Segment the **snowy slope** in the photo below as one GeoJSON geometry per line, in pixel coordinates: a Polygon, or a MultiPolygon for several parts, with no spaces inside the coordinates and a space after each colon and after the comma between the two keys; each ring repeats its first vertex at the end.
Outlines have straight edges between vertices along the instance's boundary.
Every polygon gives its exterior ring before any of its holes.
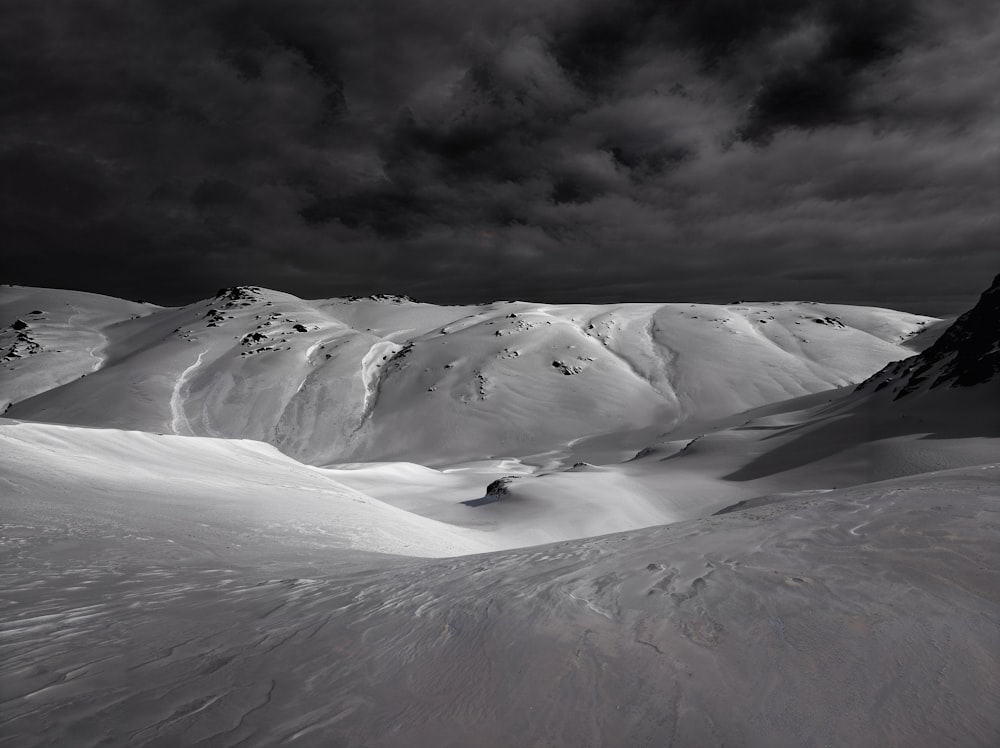
{"type": "MultiPolygon", "coordinates": [[[[471,308],[424,305],[393,297],[312,302],[262,289],[239,288],[186,308],[157,310],[103,327],[102,370],[12,407],[11,415],[171,433],[250,438],[275,444],[288,455],[285,479],[242,480],[239,469],[220,466],[233,494],[265,493],[269,503],[288,490],[314,492],[317,473],[308,463],[335,463],[319,474],[367,498],[436,529],[460,533],[443,545],[405,552],[433,555],[517,547],[703,517],[727,505],[767,493],[823,489],[990,461],[998,452],[1000,408],[983,407],[997,396],[993,385],[902,402],[841,386],[875,369],[887,356],[905,356],[943,332],[935,321],[883,310],[810,304],[555,306],[514,302],[471,308]],[[491,482],[513,476],[500,502],[478,502],[491,482]],[[415,462],[376,462],[375,457],[406,458],[415,462]]],[[[183,485],[185,458],[175,458],[176,442],[148,436],[126,462],[108,463],[103,491],[127,495],[128,465],[160,476],[156,501],[169,496],[174,480],[183,485]]],[[[97,437],[82,429],[63,448],[85,456],[97,437]]],[[[78,460],[57,470],[64,484],[79,484],[78,460]]],[[[364,533],[374,520],[358,517],[344,523],[344,532],[364,533]]],[[[126,444],[141,434],[93,432],[126,444]]],[[[402,532],[384,548],[397,553],[410,536],[402,532]]],[[[199,438],[207,454],[232,448],[199,438]]],[[[338,544],[367,548],[343,536],[338,544]]],[[[37,466],[49,459],[34,451],[37,466]]]]}
{"type": "Polygon", "coordinates": [[[0,422],[0,744],[105,746],[436,745],[996,745],[1000,737],[995,695],[1000,689],[1000,546],[995,518],[1000,510],[1000,377],[995,377],[999,327],[993,291],[952,326],[887,310],[809,304],[555,306],[514,302],[476,307],[437,307],[395,298],[313,301],[255,288],[226,289],[213,299],[173,310],[47,290],[3,288],[15,355],[6,362],[3,397],[16,402],[0,422]],[[855,386],[887,361],[927,349],[855,386]]]}
{"type": "MultiPolygon", "coordinates": [[[[561,532],[582,535],[704,516],[730,503],[770,493],[824,490],[939,470],[988,463],[1000,457],[1000,377],[996,377],[1000,332],[996,283],[973,310],[951,323],[923,333],[924,343],[938,339],[924,352],[891,365],[857,388],[844,387],[775,403],[714,421],[684,422],[660,435],[644,429],[582,439],[546,453],[543,468],[534,472],[516,464],[491,477],[512,476],[498,502],[476,504],[474,518],[454,508],[475,491],[464,475],[402,472],[378,466],[340,471],[337,478],[397,506],[459,525],[494,529],[498,536],[537,542],[562,538],[561,532]],[[428,499],[411,505],[405,497],[425,494],[428,499]],[[600,464],[570,467],[584,460],[600,464]]],[[[480,489],[488,482],[480,471],[480,489]]]]}
{"type": "Polygon", "coordinates": [[[414,555],[444,555],[506,549],[704,517],[728,505],[765,494],[830,489],[930,471],[991,462],[1000,454],[1000,412],[983,408],[984,399],[997,395],[996,388],[982,387],[942,392],[931,401],[866,403],[864,395],[845,392],[832,404],[824,394],[744,413],[739,424],[686,438],[671,438],[648,446],[632,459],[600,465],[576,463],[572,448],[550,467],[540,469],[516,460],[486,460],[440,469],[409,463],[359,463],[321,469],[297,462],[263,443],[0,421],[0,475],[7,479],[0,487],[3,505],[46,504],[54,495],[75,497],[65,510],[127,518],[139,529],[159,526],[148,516],[163,516],[168,524],[189,520],[191,506],[208,517],[198,527],[213,528],[202,546],[243,542],[233,537],[242,523],[276,525],[291,521],[302,535],[294,542],[303,547],[344,547],[414,555]],[[504,491],[487,496],[487,486],[502,479],[504,491]]]}
{"type": "Polygon", "coordinates": [[[33,528],[35,532],[78,544],[92,543],[98,553],[101,542],[133,541],[147,557],[164,556],[176,561],[211,558],[224,554],[253,563],[262,559],[273,561],[290,555],[307,559],[314,551],[341,548],[415,556],[442,556],[480,552],[493,547],[477,539],[476,531],[459,532],[451,527],[387,505],[344,486],[322,472],[288,458],[269,445],[254,441],[199,438],[40,424],[0,419],[0,503],[5,524],[33,528]]]}
{"type": "Polygon", "coordinates": [[[292,553],[307,557],[315,549],[343,548],[415,556],[449,556],[520,547],[660,524],[706,515],[725,505],[760,494],[768,486],[726,491],[713,486],[710,498],[681,481],[668,490],[651,479],[641,480],[616,466],[538,472],[515,461],[489,461],[441,471],[409,463],[373,463],[325,469],[302,464],[261,442],[78,427],[0,419],[0,500],[5,520],[36,526],[40,517],[52,519],[55,528],[75,536],[102,529],[103,537],[143,538],[147,552],[167,548],[171,558],[214,556],[223,548],[240,551],[249,559],[292,553]],[[523,480],[511,484],[502,501],[481,504],[487,484],[520,473],[523,480]]]}
{"type": "Polygon", "coordinates": [[[766,406],[712,425],[697,433],[683,428],[646,447],[638,458],[617,468],[632,480],[674,488],[683,486],[690,500],[700,495],[703,501],[747,492],[792,491],[854,485],[931,471],[975,465],[996,460],[1000,451],[1000,286],[996,279],[974,308],[935,334],[936,340],[921,353],[889,365],[858,386],[766,406]]]}
{"type": "MultiPolygon", "coordinates": [[[[995,518],[1000,510],[1000,466],[992,465],[789,499],[708,519],[530,549],[445,560],[409,561],[361,572],[351,552],[313,550],[314,567],[303,570],[279,564],[246,565],[246,557],[220,544],[214,557],[169,559],[101,526],[59,527],[38,516],[5,522],[2,583],[4,708],[0,714],[0,742],[21,746],[270,746],[284,744],[316,746],[736,746],[988,746],[1000,742],[1000,647],[1000,553],[995,518]]],[[[186,526],[163,537],[183,544],[186,526]]]]}
{"type": "MultiPolygon", "coordinates": [[[[474,307],[440,307],[394,298],[310,301],[255,287],[224,289],[217,297],[176,309],[162,309],[102,326],[101,361],[87,360],[79,366],[96,372],[15,403],[7,414],[12,417],[90,426],[262,440],[310,464],[390,459],[440,465],[490,457],[526,456],[560,448],[581,437],[647,429],[662,431],[687,423],[707,421],[784,399],[859,382],[890,361],[910,355],[906,343],[936,320],[889,310],[792,302],[721,306],[681,304],[561,305],[510,302],[474,307]]],[[[47,298],[49,290],[14,289],[20,296],[47,298]]],[[[17,394],[19,383],[4,391],[17,394]]]]}
{"type": "Polygon", "coordinates": [[[1000,457],[1000,408],[990,407],[1000,396],[1000,390],[993,386],[945,392],[927,402],[895,403],[852,397],[849,389],[803,398],[741,414],[739,422],[685,435],[668,434],[661,440],[633,445],[627,456],[597,465],[576,462],[592,450],[585,442],[568,449],[558,458],[551,454],[549,467],[538,469],[513,461],[486,462],[439,471],[405,462],[342,466],[328,472],[339,481],[382,501],[453,525],[488,531],[495,547],[506,548],[703,517],[730,504],[769,493],[826,490],[932,471],[988,463],[1000,457]],[[488,483],[510,477],[498,501],[467,504],[484,496],[488,483]]]}
{"type": "Polygon", "coordinates": [[[0,353],[0,413],[11,404],[71,382],[102,367],[104,363],[107,340],[101,330],[121,321],[150,314],[161,308],[154,305],[127,301],[100,295],[73,291],[0,286],[0,353]]]}

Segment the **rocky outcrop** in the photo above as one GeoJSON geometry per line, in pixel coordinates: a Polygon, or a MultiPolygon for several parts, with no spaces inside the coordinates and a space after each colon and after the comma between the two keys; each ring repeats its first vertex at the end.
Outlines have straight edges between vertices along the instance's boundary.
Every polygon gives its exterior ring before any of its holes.
{"type": "Polygon", "coordinates": [[[0,362],[6,363],[39,353],[43,350],[42,345],[33,337],[30,325],[22,319],[18,318],[5,330],[0,331],[0,362]]]}
{"type": "Polygon", "coordinates": [[[942,387],[968,387],[982,384],[992,380],[1000,373],[1000,274],[973,308],[959,317],[932,346],[916,356],[889,364],[859,386],[858,391],[876,392],[891,387],[897,400],[924,388],[931,389],[942,387]]]}
{"type": "Polygon", "coordinates": [[[486,494],[482,497],[477,499],[460,502],[466,506],[475,507],[497,502],[508,496],[510,492],[508,487],[513,481],[517,480],[520,476],[505,476],[491,482],[487,487],[486,494]]]}

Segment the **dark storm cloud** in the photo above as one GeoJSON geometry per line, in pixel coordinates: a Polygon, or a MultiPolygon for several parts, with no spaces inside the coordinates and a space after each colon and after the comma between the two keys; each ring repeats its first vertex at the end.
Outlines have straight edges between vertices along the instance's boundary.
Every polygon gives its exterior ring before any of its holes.
{"type": "Polygon", "coordinates": [[[812,25],[809,47],[778,58],[763,76],[752,101],[747,119],[738,134],[742,139],[767,143],[775,131],[785,127],[813,128],[862,117],[855,100],[858,90],[863,87],[862,75],[876,65],[900,53],[906,40],[906,35],[918,21],[918,12],[910,0],[887,0],[877,3],[855,2],[832,2],[818,8],[805,23],[812,25]]]}
{"type": "Polygon", "coordinates": [[[226,283],[256,282],[308,296],[397,291],[444,302],[507,297],[618,299],[803,296],[884,302],[973,295],[995,268],[991,238],[997,231],[996,141],[998,23],[993,4],[847,0],[560,0],[556,2],[366,2],[214,0],[204,3],[11,0],[0,9],[0,219],[10,282],[78,287],[169,301],[190,300],[226,283]]]}

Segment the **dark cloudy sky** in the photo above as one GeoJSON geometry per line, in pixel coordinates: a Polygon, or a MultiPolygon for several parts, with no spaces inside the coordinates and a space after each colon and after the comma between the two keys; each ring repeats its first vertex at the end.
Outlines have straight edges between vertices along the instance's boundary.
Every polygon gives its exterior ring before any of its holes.
{"type": "Polygon", "coordinates": [[[356,0],[5,0],[0,6],[0,235],[4,282],[76,288],[166,303],[192,302],[227,284],[254,283],[310,297],[395,291],[438,303],[510,298],[587,301],[644,300],[816,299],[877,304],[944,314],[967,307],[1000,268],[1000,115],[1000,5],[994,0],[356,0]]]}

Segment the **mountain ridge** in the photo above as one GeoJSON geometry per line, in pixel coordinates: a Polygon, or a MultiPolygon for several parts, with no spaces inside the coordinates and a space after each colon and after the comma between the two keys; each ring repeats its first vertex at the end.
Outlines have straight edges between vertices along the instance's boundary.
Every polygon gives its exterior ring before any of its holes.
{"type": "MultiPolygon", "coordinates": [[[[375,459],[403,459],[439,464],[490,456],[541,452],[587,434],[645,427],[665,429],[694,418],[714,418],[810,392],[855,383],[889,361],[909,353],[905,343],[937,320],[890,310],[796,302],[742,303],[728,306],[689,304],[558,305],[529,302],[499,302],[474,307],[426,305],[399,297],[306,300],[257,286],[221,288],[215,297],[177,308],[135,307],[101,299],[98,310],[108,322],[93,332],[99,344],[80,352],[61,383],[12,402],[7,416],[104,427],[260,439],[312,464],[375,459]],[[551,408],[559,417],[540,423],[537,414],[551,408]],[[413,434],[436,434],[434,448],[413,434]]],[[[19,362],[0,370],[0,386],[20,388],[19,362]]],[[[44,306],[49,290],[37,289],[34,304],[44,306]]],[[[0,313],[8,314],[0,288],[0,313]]]]}

